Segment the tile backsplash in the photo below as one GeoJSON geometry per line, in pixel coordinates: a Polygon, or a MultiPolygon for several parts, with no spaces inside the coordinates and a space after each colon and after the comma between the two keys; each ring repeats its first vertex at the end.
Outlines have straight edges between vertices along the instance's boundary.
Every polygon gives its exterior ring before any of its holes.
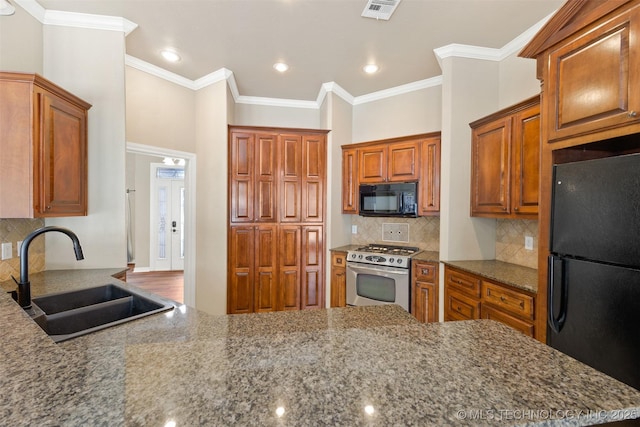
{"type": "MultiPolygon", "coordinates": [[[[20,269],[20,259],[18,255],[16,243],[23,240],[28,234],[35,230],[44,226],[44,219],[0,219],[0,243],[12,243],[12,259],[0,260],[0,281],[10,280],[12,275],[19,279],[20,269]]],[[[33,240],[29,247],[29,272],[32,273],[43,271],[45,266],[45,248],[44,239],[38,238],[33,240]]]]}
{"type": "Polygon", "coordinates": [[[424,250],[435,251],[439,251],[439,230],[440,222],[438,217],[400,218],[372,217],[364,217],[357,215],[352,215],[352,225],[357,226],[357,234],[351,234],[351,244],[360,244],[379,243],[391,245],[406,246],[415,246],[424,250]],[[383,224],[408,224],[408,233],[409,237],[408,242],[383,241],[383,224]]]}
{"type": "Polygon", "coordinates": [[[538,241],[538,222],[534,220],[516,220],[498,219],[496,230],[496,259],[502,261],[520,265],[532,268],[537,268],[538,258],[538,251],[537,247],[538,241]],[[525,236],[529,236],[533,237],[533,250],[529,250],[525,249],[524,242],[525,236]]]}

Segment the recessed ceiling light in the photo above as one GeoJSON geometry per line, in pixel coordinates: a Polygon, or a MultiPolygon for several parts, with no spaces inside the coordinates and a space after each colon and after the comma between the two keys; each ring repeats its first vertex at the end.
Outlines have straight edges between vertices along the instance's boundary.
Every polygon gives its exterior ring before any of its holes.
{"type": "Polygon", "coordinates": [[[288,70],[288,65],[282,62],[277,62],[279,63],[275,63],[273,66],[274,69],[280,72],[284,72],[288,70]]]}
{"type": "Polygon", "coordinates": [[[161,51],[161,54],[165,60],[172,62],[176,62],[180,60],[181,58],[179,54],[173,50],[169,49],[165,49],[161,51]]]}
{"type": "Polygon", "coordinates": [[[376,73],[379,69],[379,67],[377,65],[373,64],[369,64],[365,66],[364,65],[363,69],[366,73],[371,74],[376,73]]]}

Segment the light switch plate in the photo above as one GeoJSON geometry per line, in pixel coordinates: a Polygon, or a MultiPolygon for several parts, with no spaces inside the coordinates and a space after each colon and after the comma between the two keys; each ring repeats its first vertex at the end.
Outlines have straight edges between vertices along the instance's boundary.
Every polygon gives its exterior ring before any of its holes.
{"type": "Polygon", "coordinates": [[[525,249],[528,250],[533,250],[533,237],[531,236],[525,236],[525,249]]]}
{"type": "Polygon", "coordinates": [[[356,233],[357,235],[357,230],[358,226],[356,225],[352,225],[351,228],[351,233],[355,235],[356,233]]]}
{"type": "Polygon", "coordinates": [[[8,242],[9,243],[2,243],[1,247],[2,249],[2,254],[1,256],[2,260],[12,259],[12,243],[8,242]]]}

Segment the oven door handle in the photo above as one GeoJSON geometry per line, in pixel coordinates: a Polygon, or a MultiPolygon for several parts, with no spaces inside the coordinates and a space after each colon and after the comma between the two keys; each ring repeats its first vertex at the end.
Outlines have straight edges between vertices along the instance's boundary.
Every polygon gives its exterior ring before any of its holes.
{"type": "Polygon", "coordinates": [[[362,266],[347,262],[347,268],[352,270],[358,273],[368,273],[372,271],[395,274],[400,275],[408,275],[409,273],[408,269],[393,267],[378,266],[371,264],[365,264],[362,266]]]}

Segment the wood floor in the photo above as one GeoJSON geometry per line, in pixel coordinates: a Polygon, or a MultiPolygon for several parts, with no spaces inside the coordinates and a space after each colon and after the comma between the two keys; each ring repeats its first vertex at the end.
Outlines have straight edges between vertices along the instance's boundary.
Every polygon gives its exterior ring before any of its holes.
{"type": "Polygon", "coordinates": [[[126,282],[158,295],[168,298],[183,304],[184,288],[184,275],[182,270],[178,271],[165,271],[143,272],[136,273],[128,271],[126,277],[126,282]]]}

